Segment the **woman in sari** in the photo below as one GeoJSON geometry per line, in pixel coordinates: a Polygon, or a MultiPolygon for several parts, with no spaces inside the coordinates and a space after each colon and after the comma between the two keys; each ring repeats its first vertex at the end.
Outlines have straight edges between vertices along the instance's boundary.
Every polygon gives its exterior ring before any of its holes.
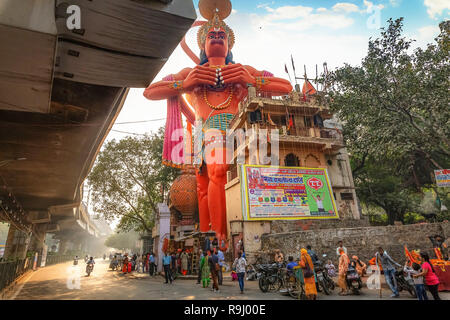
{"type": "Polygon", "coordinates": [[[305,293],[308,300],[315,300],[317,297],[317,292],[314,274],[314,266],[311,258],[307,252],[307,250],[303,248],[301,251],[301,255],[299,265],[302,269],[305,286],[305,293]]]}
{"type": "Polygon", "coordinates": [[[348,269],[349,263],[349,259],[347,255],[344,250],[341,247],[339,250],[340,255],[339,262],[339,275],[338,284],[341,289],[341,290],[338,295],[347,295],[347,289],[346,274],[348,269]]]}
{"type": "Polygon", "coordinates": [[[208,249],[207,255],[204,255],[201,259],[200,263],[200,267],[202,283],[203,288],[205,288],[209,287],[210,279],[210,273],[209,260],[211,257],[211,253],[208,249]]]}

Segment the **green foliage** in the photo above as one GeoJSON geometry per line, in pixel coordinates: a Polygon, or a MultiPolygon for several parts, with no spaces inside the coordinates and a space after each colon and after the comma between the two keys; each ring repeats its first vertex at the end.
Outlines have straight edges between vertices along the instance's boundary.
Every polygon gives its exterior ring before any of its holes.
{"type": "Polygon", "coordinates": [[[120,219],[118,229],[126,231],[133,230],[151,232],[154,222],[154,216],[157,210],[157,204],[165,201],[172,181],[178,174],[178,170],[164,166],[162,162],[164,131],[162,127],[158,133],[141,137],[127,137],[119,141],[113,140],[107,143],[99,155],[95,165],[89,176],[89,183],[92,188],[92,197],[95,212],[102,214],[107,220],[120,219]]]}
{"type": "Polygon", "coordinates": [[[406,213],[404,217],[404,221],[402,221],[406,224],[414,224],[416,223],[425,222],[426,220],[424,216],[418,213],[412,212],[408,212],[410,213],[406,213]]]}
{"type": "Polygon", "coordinates": [[[116,233],[111,235],[107,238],[105,242],[105,246],[112,248],[118,249],[123,251],[124,250],[128,249],[133,250],[136,248],[136,241],[139,240],[139,234],[135,232],[127,232],[125,233],[116,233]]]}
{"type": "Polygon", "coordinates": [[[406,217],[408,221],[416,221],[420,217],[409,212],[417,212],[417,207],[423,196],[423,188],[436,189],[433,170],[450,167],[450,109],[448,105],[448,91],[450,78],[449,49],[449,23],[440,23],[441,33],[426,49],[411,50],[412,41],[402,37],[403,18],[388,21],[388,27],[381,30],[381,37],[374,40],[370,38],[367,55],[362,61],[361,66],[351,66],[347,64],[330,73],[327,78],[329,93],[328,100],[330,107],[342,122],[348,151],[351,155],[351,163],[358,195],[362,202],[384,208],[390,224],[397,220],[403,221],[406,213],[411,213],[406,217]]]}
{"type": "Polygon", "coordinates": [[[396,166],[397,174],[401,176],[406,186],[420,187],[433,184],[432,169],[449,167],[450,163],[449,139],[450,133],[450,109],[448,105],[448,94],[450,71],[448,44],[449,29],[446,23],[441,24],[441,34],[436,40],[436,44],[431,44],[424,50],[419,48],[410,54],[412,41],[402,37],[402,19],[394,20],[390,19],[388,29],[382,29],[381,38],[369,41],[368,53],[360,66],[353,67],[348,64],[330,73],[329,77],[330,99],[330,106],[344,124],[344,132],[349,150],[354,157],[355,168],[359,168],[368,156],[375,161],[388,159],[396,166]]]}

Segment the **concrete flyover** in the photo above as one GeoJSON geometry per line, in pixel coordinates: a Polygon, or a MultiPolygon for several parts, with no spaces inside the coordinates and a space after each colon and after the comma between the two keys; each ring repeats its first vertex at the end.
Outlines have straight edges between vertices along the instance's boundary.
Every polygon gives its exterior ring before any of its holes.
{"type": "Polygon", "coordinates": [[[82,203],[81,187],[89,172],[104,141],[123,105],[130,87],[145,87],[153,80],[197,17],[191,0],[130,1],[120,0],[97,1],[79,0],[0,0],[0,130],[0,220],[11,223],[9,239],[10,247],[15,243],[16,249],[4,252],[10,254],[13,250],[18,257],[26,254],[27,248],[38,251],[42,248],[46,232],[64,241],[73,241],[82,237],[98,237],[98,231],[82,203]],[[67,28],[67,7],[76,4],[81,11],[81,28],[73,30],[67,28]],[[18,241],[16,233],[21,233],[26,240],[18,241]]]}

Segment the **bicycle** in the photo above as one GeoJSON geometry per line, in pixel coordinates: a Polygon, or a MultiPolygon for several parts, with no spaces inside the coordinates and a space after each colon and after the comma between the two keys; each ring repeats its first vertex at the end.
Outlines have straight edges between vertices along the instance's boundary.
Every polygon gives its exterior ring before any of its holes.
{"type": "Polygon", "coordinates": [[[287,274],[286,272],[285,286],[288,292],[291,297],[300,300],[306,300],[306,294],[304,289],[303,274],[300,266],[295,266],[292,271],[288,270],[287,274]]]}

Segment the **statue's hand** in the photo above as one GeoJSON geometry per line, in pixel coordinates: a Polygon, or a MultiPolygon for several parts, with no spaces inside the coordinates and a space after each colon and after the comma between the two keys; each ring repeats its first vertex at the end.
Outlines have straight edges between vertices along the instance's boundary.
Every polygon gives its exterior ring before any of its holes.
{"type": "Polygon", "coordinates": [[[201,85],[209,85],[216,86],[218,79],[217,80],[216,70],[202,66],[195,66],[183,82],[183,88],[189,91],[201,85]]]}
{"type": "Polygon", "coordinates": [[[229,65],[223,68],[221,72],[223,79],[224,84],[232,84],[236,83],[240,84],[244,87],[247,87],[247,84],[255,85],[256,81],[255,77],[243,66],[240,64],[232,64],[234,65],[229,65]]]}

